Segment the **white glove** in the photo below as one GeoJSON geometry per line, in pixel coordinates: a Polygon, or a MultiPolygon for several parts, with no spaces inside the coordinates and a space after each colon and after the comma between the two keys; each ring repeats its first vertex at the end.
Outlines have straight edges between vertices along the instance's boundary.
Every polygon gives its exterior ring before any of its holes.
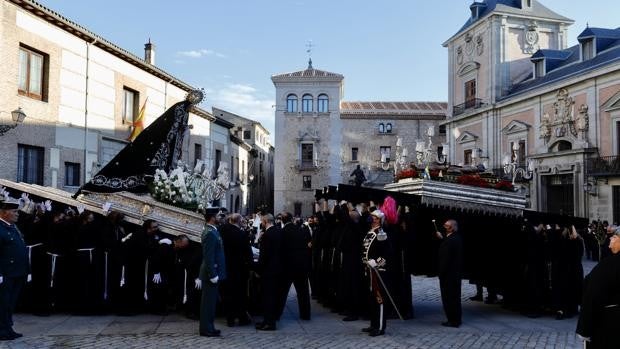
{"type": "Polygon", "coordinates": [[[7,189],[6,188],[2,186],[0,186],[0,196],[2,196],[4,201],[8,201],[7,200],[9,196],[9,192],[5,190],[7,189]]]}
{"type": "Polygon", "coordinates": [[[78,214],[82,214],[85,210],[85,206],[81,204],[80,204],[76,206],[78,213],[78,214]]]}
{"type": "Polygon", "coordinates": [[[123,243],[130,239],[132,235],[132,233],[129,234],[120,240],[123,242],[123,243]]]}
{"type": "Polygon", "coordinates": [[[172,243],[172,241],[171,240],[167,238],[162,238],[164,239],[159,240],[159,244],[164,244],[171,245],[172,243]]]}
{"type": "Polygon", "coordinates": [[[125,279],[123,278],[121,278],[120,283],[120,287],[123,287],[125,284],[125,279]]]}
{"type": "Polygon", "coordinates": [[[197,278],[193,281],[195,281],[195,289],[200,290],[202,289],[202,282],[200,278],[197,278]]]}
{"type": "Polygon", "coordinates": [[[28,274],[27,277],[27,283],[30,283],[32,280],[32,274],[28,274]]]}
{"type": "Polygon", "coordinates": [[[376,259],[370,259],[367,261],[367,265],[368,265],[372,268],[378,267],[376,266],[378,265],[377,262],[374,260],[376,259]]]}
{"type": "Polygon", "coordinates": [[[156,275],[155,273],[152,280],[154,284],[160,284],[162,281],[161,275],[160,273],[156,273],[156,275]]]}
{"type": "Polygon", "coordinates": [[[102,208],[105,213],[108,213],[112,205],[110,202],[104,202],[106,203],[102,204],[102,208]]]}
{"type": "Polygon", "coordinates": [[[52,212],[52,201],[50,200],[46,200],[44,203],[46,211],[50,212],[51,210],[52,212]]]}
{"type": "Polygon", "coordinates": [[[4,283],[3,282],[3,276],[0,276],[0,284],[4,283]]]}
{"type": "Polygon", "coordinates": [[[218,282],[219,278],[220,277],[216,276],[215,277],[210,279],[209,281],[214,284],[216,284],[218,282]]]}
{"type": "Polygon", "coordinates": [[[26,206],[30,203],[29,195],[26,193],[22,193],[20,199],[19,198],[20,204],[20,209],[26,206]]]}

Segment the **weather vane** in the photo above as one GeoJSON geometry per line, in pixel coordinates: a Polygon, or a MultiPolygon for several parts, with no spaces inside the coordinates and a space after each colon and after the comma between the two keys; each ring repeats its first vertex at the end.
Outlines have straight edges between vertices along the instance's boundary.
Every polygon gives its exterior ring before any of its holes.
{"type": "Polygon", "coordinates": [[[306,45],[307,49],[306,51],[308,54],[309,58],[308,65],[308,69],[312,69],[312,58],[311,60],[312,48],[315,46],[312,44],[312,40],[309,40],[307,44],[306,45]]]}

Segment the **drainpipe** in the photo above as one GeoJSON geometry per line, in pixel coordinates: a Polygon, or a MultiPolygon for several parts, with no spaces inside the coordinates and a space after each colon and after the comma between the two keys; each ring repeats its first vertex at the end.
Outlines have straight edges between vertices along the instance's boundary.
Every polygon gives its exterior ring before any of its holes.
{"type": "Polygon", "coordinates": [[[94,38],[92,42],[86,42],[86,57],[85,80],[85,104],[84,106],[85,110],[84,115],[84,167],[84,182],[88,181],[87,180],[87,170],[88,148],[87,142],[88,140],[88,108],[89,86],[89,76],[90,46],[96,43],[98,39],[94,38]]]}

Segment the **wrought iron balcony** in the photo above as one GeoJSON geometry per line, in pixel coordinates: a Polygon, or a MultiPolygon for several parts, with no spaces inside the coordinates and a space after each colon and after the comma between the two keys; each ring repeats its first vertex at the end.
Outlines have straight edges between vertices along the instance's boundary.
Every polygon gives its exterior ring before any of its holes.
{"type": "Polygon", "coordinates": [[[610,176],[620,176],[620,156],[608,156],[604,157],[596,157],[590,158],[586,160],[586,170],[587,175],[592,176],[597,176],[601,177],[610,176]]]}
{"type": "Polygon", "coordinates": [[[295,169],[302,171],[307,170],[316,170],[318,167],[318,163],[317,161],[297,160],[295,164],[295,169]]]}
{"type": "Polygon", "coordinates": [[[482,107],[484,104],[481,99],[476,98],[476,99],[467,100],[466,102],[458,105],[453,106],[453,114],[451,115],[456,116],[462,114],[466,111],[472,109],[476,109],[482,107]]]}

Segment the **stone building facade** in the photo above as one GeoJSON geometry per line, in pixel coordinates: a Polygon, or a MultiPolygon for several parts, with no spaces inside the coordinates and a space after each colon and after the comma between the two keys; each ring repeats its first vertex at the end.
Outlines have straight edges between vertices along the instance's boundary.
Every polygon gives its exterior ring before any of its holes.
{"type": "Polygon", "coordinates": [[[522,183],[532,209],[594,218],[620,220],[620,182],[613,170],[613,162],[620,153],[618,149],[618,116],[620,93],[620,29],[586,28],[578,37],[579,45],[567,47],[568,28],[573,21],[554,12],[536,0],[508,1],[488,0],[470,5],[470,17],[462,28],[443,44],[449,51],[449,87],[448,118],[444,124],[447,130],[450,158],[454,163],[471,161],[471,153],[500,173],[506,163],[516,163],[520,169],[516,179],[522,183]]]}
{"type": "MultiPolygon", "coordinates": [[[[314,190],[341,183],[348,183],[352,180],[351,173],[359,164],[368,181],[365,185],[382,188],[385,184],[393,182],[396,153],[402,154],[402,148],[407,148],[410,154],[415,154],[416,141],[426,141],[429,126],[434,130],[433,147],[439,147],[445,142],[445,135],[437,124],[445,119],[446,103],[431,102],[343,102],[344,75],[312,68],[312,61],[306,70],[274,75],[272,79],[276,89],[275,142],[274,210],[278,212],[285,210],[305,217],[313,212],[314,190]],[[400,136],[401,144],[397,148],[397,140],[400,136]]],[[[413,159],[411,155],[403,160],[404,167],[413,159]]]]}
{"type": "MultiPolygon", "coordinates": [[[[144,58],[139,57],[32,0],[0,0],[0,62],[0,124],[11,124],[10,112],[20,107],[27,116],[22,124],[0,136],[1,178],[49,186],[73,192],[118,153],[125,146],[140,109],[145,106],[144,128],[175,103],[182,100],[193,87],[155,66],[155,46],[150,42],[146,44],[144,58]]],[[[237,145],[229,139],[228,127],[221,138],[212,129],[216,119],[211,113],[196,107],[189,117],[190,130],[185,139],[183,161],[192,165],[199,158],[215,169],[216,142],[221,145],[222,159],[228,159],[237,145]]]]}

